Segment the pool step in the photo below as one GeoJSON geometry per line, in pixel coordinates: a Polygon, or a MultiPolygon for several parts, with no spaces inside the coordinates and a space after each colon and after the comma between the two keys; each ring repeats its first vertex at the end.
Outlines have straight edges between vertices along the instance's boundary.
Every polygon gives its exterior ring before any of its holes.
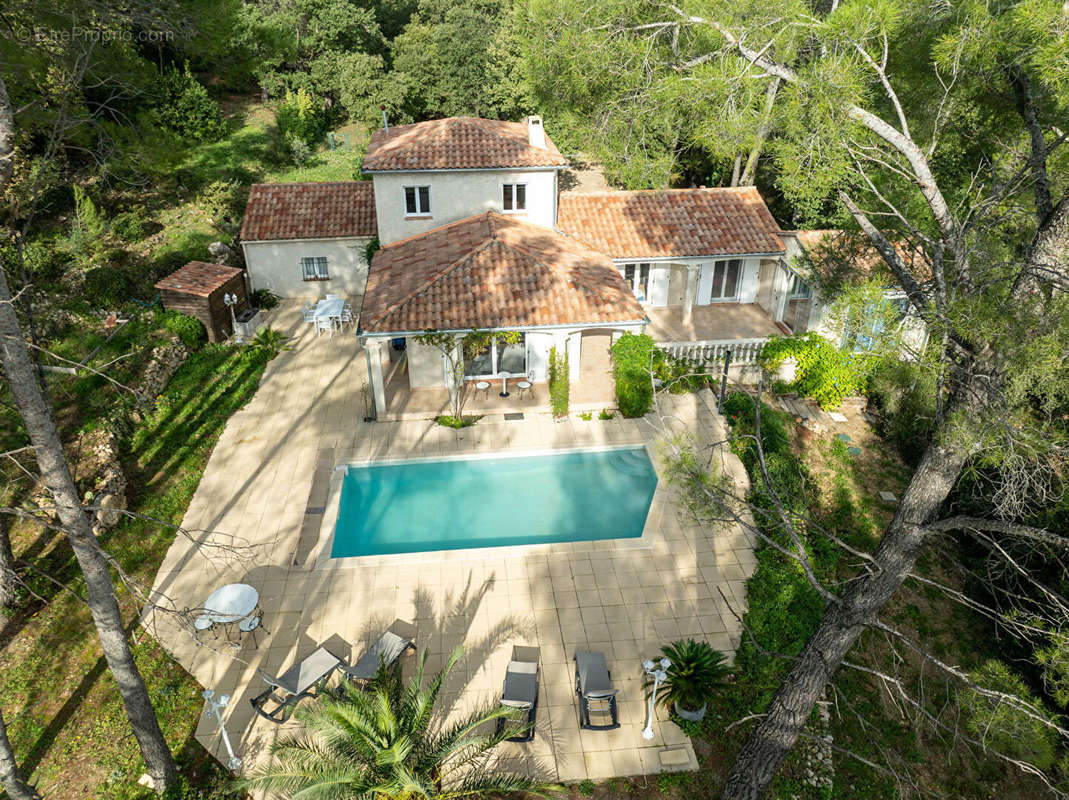
{"type": "Polygon", "coordinates": [[[608,460],[611,465],[622,473],[634,476],[643,476],[649,473],[649,461],[644,451],[634,450],[628,450],[620,452],[613,453],[608,460]]]}

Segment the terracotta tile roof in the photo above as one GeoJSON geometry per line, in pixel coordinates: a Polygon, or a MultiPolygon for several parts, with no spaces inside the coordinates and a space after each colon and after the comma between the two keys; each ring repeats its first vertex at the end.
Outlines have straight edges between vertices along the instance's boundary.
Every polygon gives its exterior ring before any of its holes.
{"type": "Polygon", "coordinates": [[[387,135],[385,129],[376,130],[370,140],[363,164],[364,171],[390,171],[563,166],[568,164],[549,137],[545,137],[545,148],[529,144],[528,122],[511,122],[468,117],[452,117],[406,125],[391,126],[387,135]]]}
{"type": "Polygon", "coordinates": [[[760,195],[754,187],[733,188],[598,192],[594,193],[561,193],[558,220],[559,229],[616,259],[783,253],[786,248],[778,235],[779,228],[760,195]]]}
{"type": "Polygon", "coordinates": [[[251,186],[241,233],[241,240],[247,242],[273,240],[353,237],[369,237],[377,235],[377,225],[373,182],[369,181],[345,182],[279,183],[257,184],[251,186]]]}
{"type": "MultiPolygon", "coordinates": [[[[796,259],[791,262],[796,271],[805,272],[814,267],[826,272],[842,272],[844,268],[851,274],[844,277],[859,278],[879,277],[892,285],[897,285],[897,281],[879,253],[865,235],[859,231],[849,231],[838,229],[817,229],[811,230],[781,231],[786,236],[793,236],[809,257],[809,264],[802,264],[796,259]]],[[[924,282],[932,279],[931,267],[925,251],[900,239],[892,244],[904,263],[917,280],[924,282]]]]}
{"type": "Polygon", "coordinates": [[[156,289],[175,291],[205,297],[223,286],[234,277],[241,274],[242,270],[219,264],[191,261],[155,284],[156,289]]]}
{"type": "Polygon", "coordinates": [[[363,332],[423,331],[430,329],[507,328],[580,323],[638,322],[645,319],[644,311],[607,257],[549,229],[489,211],[388,245],[379,250],[372,260],[361,315],[363,332]]]}

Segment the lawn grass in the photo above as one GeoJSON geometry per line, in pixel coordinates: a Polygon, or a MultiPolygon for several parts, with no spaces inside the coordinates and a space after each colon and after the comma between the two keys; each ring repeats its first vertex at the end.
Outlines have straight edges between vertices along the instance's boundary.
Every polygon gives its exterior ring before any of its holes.
{"type": "MultiPolygon", "coordinates": [[[[34,582],[45,602],[27,595],[5,620],[0,698],[18,760],[50,798],[130,798],[151,795],[135,783],[144,768],[116,689],[103,661],[88,610],[75,595],[84,591],[67,543],[23,522],[12,530],[15,553],[67,584],[71,591],[60,591],[47,579],[34,582]]],[[[175,529],[195,491],[206,462],[229,417],[253,396],[269,357],[261,350],[208,345],[193,354],[175,375],[154,412],[133,432],[125,457],[131,510],[169,525],[128,518],[99,540],[129,573],[148,586],[175,535],[175,529]]],[[[119,598],[135,641],[134,651],[166,736],[187,778],[209,797],[221,796],[227,777],[192,738],[202,706],[201,687],[148,636],[136,628],[137,605],[125,591],[119,598]]]]}

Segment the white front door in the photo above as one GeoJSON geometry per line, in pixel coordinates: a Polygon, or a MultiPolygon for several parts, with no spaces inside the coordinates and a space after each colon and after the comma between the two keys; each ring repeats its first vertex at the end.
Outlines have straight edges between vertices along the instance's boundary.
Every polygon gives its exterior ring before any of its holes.
{"type": "Polygon", "coordinates": [[[657,307],[668,306],[668,296],[670,277],[671,272],[670,268],[660,267],[655,267],[650,270],[649,287],[649,295],[648,297],[650,305],[657,307]]]}

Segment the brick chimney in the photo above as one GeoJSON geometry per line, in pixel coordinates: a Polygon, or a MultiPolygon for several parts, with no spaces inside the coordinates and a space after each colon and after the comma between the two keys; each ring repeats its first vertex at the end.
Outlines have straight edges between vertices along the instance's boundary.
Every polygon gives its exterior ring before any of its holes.
{"type": "Polygon", "coordinates": [[[528,126],[529,144],[534,147],[545,149],[546,145],[545,135],[541,116],[529,116],[527,119],[528,126]]]}

